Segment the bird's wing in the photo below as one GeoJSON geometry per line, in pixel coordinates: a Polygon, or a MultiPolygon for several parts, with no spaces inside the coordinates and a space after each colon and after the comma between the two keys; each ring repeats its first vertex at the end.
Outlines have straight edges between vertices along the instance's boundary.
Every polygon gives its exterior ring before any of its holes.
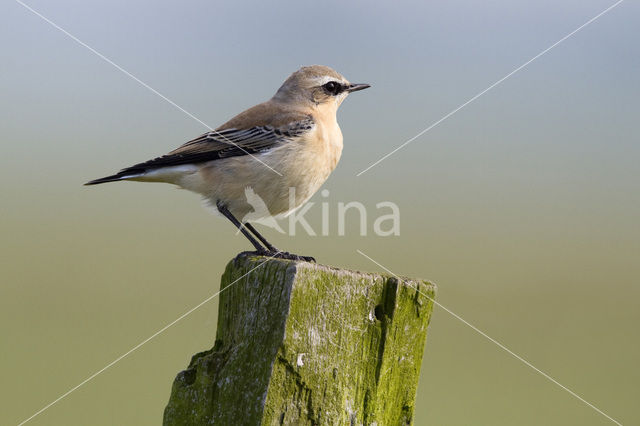
{"type": "Polygon", "coordinates": [[[188,164],[193,164],[237,156],[250,155],[255,155],[269,150],[284,143],[292,142],[313,128],[314,122],[310,115],[301,119],[278,127],[267,125],[256,126],[244,129],[230,128],[208,132],[184,144],[178,148],[165,155],[121,170],[119,174],[139,173],[159,168],[188,164]]]}

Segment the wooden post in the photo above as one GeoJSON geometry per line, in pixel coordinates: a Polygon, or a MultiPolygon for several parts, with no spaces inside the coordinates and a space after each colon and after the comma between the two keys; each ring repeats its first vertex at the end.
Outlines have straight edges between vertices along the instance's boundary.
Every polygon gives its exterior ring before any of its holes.
{"type": "Polygon", "coordinates": [[[429,282],[344,270],[308,263],[240,255],[229,263],[222,278],[216,341],[212,349],[193,356],[188,368],[176,376],[164,415],[164,425],[316,425],[335,424],[392,425],[411,424],[420,369],[436,287],[429,282]]]}

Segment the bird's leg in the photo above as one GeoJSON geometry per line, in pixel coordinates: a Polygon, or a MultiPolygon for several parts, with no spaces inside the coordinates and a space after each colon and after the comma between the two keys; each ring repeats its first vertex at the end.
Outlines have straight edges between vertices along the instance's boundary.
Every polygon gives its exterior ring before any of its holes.
{"type": "Polygon", "coordinates": [[[267,241],[250,223],[245,223],[244,226],[252,232],[265,246],[273,257],[292,260],[303,260],[309,262],[315,262],[314,258],[310,256],[306,256],[298,255],[287,252],[282,251],[278,249],[267,241]]]}
{"type": "Polygon", "coordinates": [[[249,233],[243,224],[238,221],[226,207],[223,203],[217,201],[216,206],[219,212],[232,222],[252,244],[256,249],[258,254],[268,254],[271,250],[270,248],[266,249],[249,233]]]}
{"type": "Polygon", "coordinates": [[[243,224],[235,218],[231,212],[226,207],[223,203],[219,202],[215,205],[221,214],[222,214],[233,223],[254,246],[256,249],[256,254],[270,256],[276,258],[295,260],[301,260],[309,262],[315,262],[314,258],[310,256],[303,256],[281,251],[276,248],[272,245],[249,223],[243,224]],[[251,230],[260,241],[265,244],[266,248],[259,243],[247,229],[251,230]]]}
{"type": "Polygon", "coordinates": [[[251,224],[247,222],[243,225],[252,232],[265,246],[273,257],[292,260],[303,260],[309,262],[316,262],[314,258],[310,256],[304,256],[282,251],[278,249],[266,240],[251,224]]]}
{"type": "Polygon", "coordinates": [[[279,250],[266,240],[266,238],[261,235],[251,224],[247,222],[248,223],[244,223],[244,226],[256,236],[264,245],[268,250],[275,253],[276,252],[280,252],[280,250],[279,250]]]}

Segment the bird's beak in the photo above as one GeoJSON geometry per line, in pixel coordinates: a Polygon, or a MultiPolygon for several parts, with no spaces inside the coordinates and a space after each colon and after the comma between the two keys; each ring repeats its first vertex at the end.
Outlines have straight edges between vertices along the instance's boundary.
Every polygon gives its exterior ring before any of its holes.
{"type": "Polygon", "coordinates": [[[353,92],[361,90],[363,90],[370,87],[370,85],[368,84],[350,84],[348,88],[345,90],[348,92],[353,92]]]}

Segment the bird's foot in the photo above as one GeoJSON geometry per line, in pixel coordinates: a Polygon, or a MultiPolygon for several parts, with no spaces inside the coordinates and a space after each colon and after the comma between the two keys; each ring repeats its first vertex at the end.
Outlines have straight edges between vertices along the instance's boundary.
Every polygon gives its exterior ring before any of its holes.
{"type": "Polygon", "coordinates": [[[304,261],[314,263],[316,263],[315,257],[298,255],[291,253],[282,251],[275,249],[277,250],[266,250],[246,251],[239,254],[239,256],[250,255],[264,256],[267,257],[282,259],[298,261],[304,261]]]}
{"type": "Polygon", "coordinates": [[[311,256],[304,256],[291,253],[287,252],[278,251],[272,252],[267,255],[272,257],[277,258],[298,261],[304,261],[313,263],[317,263],[316,262],[315,258],[311,256]]]}

